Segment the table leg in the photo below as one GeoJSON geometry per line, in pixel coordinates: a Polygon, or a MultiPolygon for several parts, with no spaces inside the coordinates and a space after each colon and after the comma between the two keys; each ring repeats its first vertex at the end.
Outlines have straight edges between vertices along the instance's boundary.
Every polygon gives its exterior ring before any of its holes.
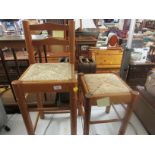
{"type": "Polygon", "coordinates": [[[89,135],[89,126],[91,125],[89,125],[91,113],[91,106],[89,102],[89,99],[86,98],[86,101],[84,105],[85,112],[84,119],[84,135],[89,135]]]}
{"type": "Polygon", "coordinates": [[[14,90],[17,98],[17,102],[21,113],[26,127],[28,134],[32,134],[30,135],[34,134],[33,124],[32,123],[29,112],[28,111],[28,107],[26,103],[25,96],[22,90],[22,86],[21,86],[19,81],[14,81],[12,82],[13,88],[14,90]]]}
{"type": "Polygon", "coordinates": [[[70,92],[70,100],[71,114],[71,133],[72,135],[76,135],[77,133],[77,95],[73,90],[73,88],[70,92]]]}

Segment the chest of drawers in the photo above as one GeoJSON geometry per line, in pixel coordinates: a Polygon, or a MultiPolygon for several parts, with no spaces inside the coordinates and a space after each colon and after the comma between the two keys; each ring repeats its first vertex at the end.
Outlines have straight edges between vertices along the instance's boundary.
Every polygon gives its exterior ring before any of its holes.
{"type": "Polygon", "coordinates": [[[120,69],[122,58],[123,53],[122,48],[110,48],[106,49],[90,49],[92,56],[92,57],[96,62],[96,67],[99,73],[100,71],[103,72],[109,72],[118,71],[120,69]]]}

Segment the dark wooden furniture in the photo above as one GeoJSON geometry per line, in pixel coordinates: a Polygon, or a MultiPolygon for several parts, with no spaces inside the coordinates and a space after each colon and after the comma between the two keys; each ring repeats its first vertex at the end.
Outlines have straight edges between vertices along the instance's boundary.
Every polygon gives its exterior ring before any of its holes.
{"type": "Polygon", "coordinates": [[[91,52],[89,50],[90,47],[95,47],[96,45],[96,43],[97,39],[95,37],[91,36],[80,36],[80,35],[76,37],[76,56],[75,65],[75,69],[78,70],[78,66],[79,58],[80,57],[82,56],[87,58],[91,58],[91,52]]]}
{"type": "MultiPolygon", "coordinates": [[[[74,21],[69,21],[68,25],[62,25],[50,23],[39,24],[35,25],[29,25],[29,21],[23,21],[24,30],[26,43],[26,47],[29,54],[29,63],[31,64],[21,77],[17,80],[12,82],[13,88],[14,88],[20,110],[23,117],[24,121],[28,134],[34,134],[37,124],[39,117],[44,118],[44,113],[54,112],[55,113],[59,113],[70,112],[71,116],[71,134],[76,134],[77,130],[77,118],[76,95],[77,91],[76,88],[77,82],[76,77],[74,72],[75,52],[75,38],[74,25],[74,21]],[[34,47],[40,47],[48,45],[61,45],[65,46],[68,50],[61,53],[61,57],[64,56],[69,56],[69,63],[36,63],[35,56],[34,47]],[[47,108],[43,106],[43,99],[42,94],[46,92],[55,93],[66,92],[70,93],[70,105],[67,107],[49,107],[47,108]],[[67,38],[62,39],[58,38],[54,38],[50,36],[43,39],[37,40],[32,40],[31,32],[35,30],[60,30],[69,32],[67,38]],[[26,94],[30,93],[36,93],[37,98],[38,102],[38,108],[29,109],[26,103],[26,94]],[[33,127],[29,112],[31,110],[38,111],[38,115],[34,127],[33,127]]],[[[60,57],[60,53],[55,55],[60,57]]],[[[46,60],[46,55],[45,58],[46,60]]]]}
{"type": "Polygon", "coordinates": [[[154,68],[155,66],[155,64],[153,63],[147,62],[149,63],[139,64],[129,64],[127,76],[126,81],[128,84],[129,85],[133,88],[134,88],[135,90],[137,85],[144,86],[144,84],[145,84],[148,72],[154,68]]]}
{"type": "MultiPolygon", "coordinates": [[[[28,58],[28,54],[25,50],[26,47],[25,42],[25,37],[22,35],[17,35],[19,36],[13,35],[8,35],[4,36],[1,36],[0,39],[0,68],[1,66],[0,75],[0,85],[4,86],[6,85],[10,85],[11,88],[14,96],[14,94],[11,83],[14,80],[18,79],[28,66],[29,65],[28,58]]],[[[45,37],[46,36],[34,35],[33,36],[33,40],[38,40],[45,37]]],[[[15,99],[15,96],[14,97],[15,99]]]]}
{"type": "Polygon", "coordinates": [[[95,47],[96,45],[96,41],[98,40],[94,37],[90,36],[80,36],[76,37],[76,58],[78,61],[79,56],[84,56],[89,57],[91,56],[91,52],[90,54],[89,49],[91,47],[95,47]]]}
{"type": "MultiPolygon", "coordinates": [[[[122,122],[121,126],[119,130],[119,134],[124,134],[126,130],[128,122],[132,113],[134,102],[138,94],[138,93],[134,91],[125,84],[117,75],[110,73],[105,73],[103,74],[82,74],[80,75],[79,84],[80,87],[79,94],[80,103],[79,108],[80,112],[84,117],[84,134],[89,134],[89,126],[92,124],[104,123],[122,121],[122,122]],[[126,104],[127,106],[126,111],[124,116],[122,119],[119,115],[119,111],[115,113],[118,115],[118,119],[104,120],[99,120],[93,121],[89,118],[91,118],[91,107],[96,105],[98,100],[99,99],[103,99],[106,98],[110,101],[110,103],[106,108],[106,112],[109,113],[111,104],[113,106],[116,104],[121,104],[119,103],[126,104]]],[[[115,107],[114,110],[116,110],[115,107]]]]}
{"type": "Polygon", "coordinates": [[[4,36],[0,37],[0,68],[1,66],[0,75],[0,85],[2,86],[6,86],[10,85],[11,88],[14,96],[15,101],[16,99],[12,88],[11,81],[12,81],[18,78],[28,66],[28,58],[26,53],[23,49],[25,48],[24,37],[22,36],[11,36],[7,35],[9,36],[4,36]]]}

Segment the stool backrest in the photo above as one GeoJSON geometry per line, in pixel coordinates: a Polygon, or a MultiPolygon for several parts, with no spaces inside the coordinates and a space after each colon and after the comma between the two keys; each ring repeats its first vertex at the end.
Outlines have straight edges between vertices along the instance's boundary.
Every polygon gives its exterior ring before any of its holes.
{"type": "Polygon", "coordinates": [[[30,64],[32,64],[36,62],[35,60],[35,56],[34,47],[42,47],[44,51],[45,57],[47,63],[47,56],[45,51],[47,46],[51,46],[56,45],[61,46],[65,46],[67,50],[67,51],[60,52],[56,52],[54,53],[54,57],[69,57],[69,62],[72,64],[74,64],[75,60],[75,25],[73,20],[69,21],[67,26],[67,24],[62,25],[62,24],[51,23],[47,23],[30,25],[28,21],[24,19],[23,24],[24,31],[26,46],[27,50],[29,54],[29,60],[30,64]],[[64,38],[57,38],[47,35],[46,37],[43,35],[39,35],[35,37],[37,38],[33,38],[33,32],[37,32],[36,31],[40,32],[44,31],[45,29],[47,32],[52,31],[64,31],[64,38]]]}

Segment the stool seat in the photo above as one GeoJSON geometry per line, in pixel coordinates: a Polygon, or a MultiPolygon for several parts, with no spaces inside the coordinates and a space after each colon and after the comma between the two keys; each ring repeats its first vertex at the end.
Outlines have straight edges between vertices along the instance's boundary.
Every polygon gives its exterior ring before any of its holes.
{"type": "Polygon", "coordinates": [[[112,93],[112,94],[115,93],[130,93],[130,89],[117,75],[110,73],[106,73],[102,74],[86,74],[84,75],[84,79],[87,85],[89,93],[93,96],[96,95],[100,95],[112,93]]]}
{"type": "Polygon", "coordinates": [[[138,94],[138,93],[135,92],[118,76],[112,73],[104,73],[100,74],[80,74],[79,83],[80,88],[79,89],[79,110],[84,119],[84,134],[89,134],[89,125],[92,124],[104,123],[122,121],[121,126],[119,130],[119,134],[124,134],[126,130],[127,126],[128,123],[132,113],[133,107],[134,102],[138,94]],[[106,113],[110,113],[110,107],[112,106],[117,114],[118,118],[114,119],[104,120],[91,120],[91,107],[96,105],[101,106],[106,106],[106,113]],[[123,117],[119,115],[119,113],[114,106],[116,104],[121,104],[119,103],[128,105],[127,106],[125,110],[125,113],[123,117]]]}
{"type": "Polygon", "coordinates": [[[19,80],[22,81],[42,81],[40,80],[47,81],[56,81],[69,80],[73,78],[72,75],[72,65],[69,63],[35,63],[37,64],[32,64],[26,71],[23,75],[19,80]]]}

